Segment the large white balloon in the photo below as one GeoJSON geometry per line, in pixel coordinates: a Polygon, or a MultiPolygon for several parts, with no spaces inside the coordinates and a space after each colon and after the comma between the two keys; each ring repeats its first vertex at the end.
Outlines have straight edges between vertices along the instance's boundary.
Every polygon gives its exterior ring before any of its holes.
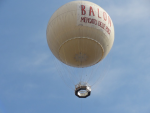
{"type": "Polygon", "coordinates": [[[113,23],[110,17],[104,9],[103,9],[99,6],[91,2],[85,1],[73,1],[64,5],[57,10],[52,16],[49,21],[47,28],[47,38],[48,44],[52,52],[55,56],[58,59],[62,62],[68,65],[75,67],[86,67],[91,66],[101,61],[109,52],[112,47],[114,40],[114,28],[113,23]]]}

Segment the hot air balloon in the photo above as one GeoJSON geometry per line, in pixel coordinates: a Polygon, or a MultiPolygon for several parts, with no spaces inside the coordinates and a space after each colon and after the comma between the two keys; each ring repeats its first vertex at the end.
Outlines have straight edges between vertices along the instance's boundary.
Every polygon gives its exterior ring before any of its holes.
{"type": "MultiPolygon", "coordinates": [[[[114,28],[113,23],[110,17],[106,11],[96,4],[93,3],[88,1],[73,1],[64,5],[57,10],[51,17],[48,23],[46,35],[47,35],[47,41],[50,49],[54,56],[61,62],[67,66],[67,68],[76,69],[81,69],[84,73],[84,69],[86,69],[90,70],[90,68],[101,62],[107,55],[111,49],[114,41],[114,28]]],[[[79,97],[80,98],[84,98],[88,97],[91,93],[91,87],[87,81],[83,81],[83,79],[78,81],[79,82],[75,84],[75,95],[79,97]]],[[[68,76],[77,76],[71,74],[68,76]]],[[[89,76],[87,75],[82,75],[81,73],[81,76],[89,76]]],[[[72,73],[78,73],[78,71],[74,72],[72,73]]]]}

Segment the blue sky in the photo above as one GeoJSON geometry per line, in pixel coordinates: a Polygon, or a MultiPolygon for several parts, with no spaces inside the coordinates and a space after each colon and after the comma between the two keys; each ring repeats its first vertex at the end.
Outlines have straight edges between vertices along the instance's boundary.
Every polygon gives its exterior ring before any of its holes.
{"type": "Polygon", "coordinates": [[[109,69],[101,82],[95,90],[93,90],[91,96],[85,99],[80,99],[75,96],[73,91],[66,86],[58,74],[53,61],[54,57],[50,51],[48,45],[47,46],[46,33],[47,23],[54,12],[61,6],[71,1],[68,0],[53,1],[47,0],[35,0],[37,1],[29,0],[1,0],[0,3],[0,113],[72,113],[81,112],[92,113],[150,113],[150,54],[149,50],[150,46],[150,12],[150,0],[127,0],[123,1],[115,0],[94,0],[90,1],[93,2],[105,9],[112,19],[115,29],[115,39],[113,47],[109,55],[111,57],[109,69]]]}

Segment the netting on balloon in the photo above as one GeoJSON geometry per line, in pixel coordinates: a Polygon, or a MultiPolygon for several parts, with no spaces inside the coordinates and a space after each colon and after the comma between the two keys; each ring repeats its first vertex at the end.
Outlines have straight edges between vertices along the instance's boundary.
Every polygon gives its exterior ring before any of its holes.
{"type": "MultiPolygon", "coordinates": [[[[80,82],[84,82],[89,84],[93,87],[101,81],[102,79],[106,74],[108,70],[110,61],[110,55],[109,55],[101,61],[100,61],[103,56],[103,52],[104,52],[103,48],[100,43],[96,43],[96,38],[98,41],[101,35],[101,39],[106,38],[103,33],[101,34],[100,35],[100,31],[96,30],[93,28],[83,26],[73,27],[71,20],[75,18],[76,20],[76,13],[72,13],[73,11],[68,12],[62,15],[57,15],[57,18],[53,19],[49,24],[49,30],[51,35],[50,36],[55,38],[47,40],[51,42],[50,48],[53,53],[57,58],[55,58],[55,62],[57,70],[57,71],[64,82],[68,87],[74,90],[76,84],[80,82]],[[65,51],[69,51],[69,46],[65,46],[65,42],[70,41],[71,43],[70,39],[73,40],[73,38],[76,38],[76,47],[73,51],[77,51],[75,55],[71,58],[75,58],[76,61],[79,62],[78,66],[68,66],[72,63],[73,64],[68,56],[69,54],[65,51]],[[88,55],[86,55],[87,51],[91,51],[91,55],[93,59],[99,58],[99,56],[102,57],[98,60],[94,60],[96,61],[91,65],[86,65],[85,61],[88,59],[88,55]],[[93,42],[88,40],[88,38],[90,39],[90,36],[95,38],[93,42]],[[62,32],[57,34],[57,30],[62,32]],[[84,37],[85,34],[89,36],[89,37],[84,37]],[[82,39],[86,38],[87,40],[87,41],[82,39]],[[56,26],[60,26],[57,29],[56,26]],[[64,20],[63,22],[60,20],[64,20]],[[69,23],[71,24],[66,24],[69,23]],[[67,25],[68,27],[65,26],[67,25]],[[63,33],[63,38],[62,36],[63,33]],[[92,48],[91,50],[89,49],[92,48]]],[[[66,7],[68,7],[67,4],[66,7]]],[[[72,44],[74,43],[69,44],[71,45],[72,44]]]]}

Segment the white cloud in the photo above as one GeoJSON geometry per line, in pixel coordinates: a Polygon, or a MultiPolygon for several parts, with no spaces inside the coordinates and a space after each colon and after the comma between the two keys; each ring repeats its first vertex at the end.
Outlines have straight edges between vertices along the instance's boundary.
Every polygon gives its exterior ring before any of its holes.
{"type": "Polygon", "coordinates": [[[117,67],[119,68],[112,68],[112,67],[108,70],[106,71],[109,71],[107,75],[106,74],[104,78],[100,83],[96,84],[97,85],[93,87],[94,90],[92,91],[93,95],[97,96],[100,95],[103,97],[110,93],[111,92],[115,91],[117,89],[123,85],[125,83],[120,83],[122,82],[121,80],[123,76],[122,76],[125,71],[126,70],[122,70],[124,69],[117,67]],[[119,84],[121,85],[118,85],[119,84]]]}
{"type": "Polygon", "coordinates": [[[44,74],[48,73],[57,71],[56,70],[55,65],[55,59],[52,55],[52,54],[42,52],[36,53],[38,52],[33,52],[33,54],[19,58],[15,61],[14,67],[15,71],[16,69],[21,72],[26,72],[24,71],[35,73],[46,73],[44,74]]]}
{"type": "Polygon", "coordinates": [[[108,12],[111,16],[112,20],[113,18],[114,23],[119,24],[124,24],[129,22],[132,23],[136,22],[141,23],[145,23],[145,22],[149,21],[150,13],[149,14],[150,9],[149,4],[150,6],[150,2],[147,0],[148,1],[144,0],[130,0],[125,3],[120,4],[122,5],[115,5],[113,2],[111,5],[107,5],[110,6],[106,8],[108,12]],[[147,21],[145,21],[146,19],[147,21]]]}

